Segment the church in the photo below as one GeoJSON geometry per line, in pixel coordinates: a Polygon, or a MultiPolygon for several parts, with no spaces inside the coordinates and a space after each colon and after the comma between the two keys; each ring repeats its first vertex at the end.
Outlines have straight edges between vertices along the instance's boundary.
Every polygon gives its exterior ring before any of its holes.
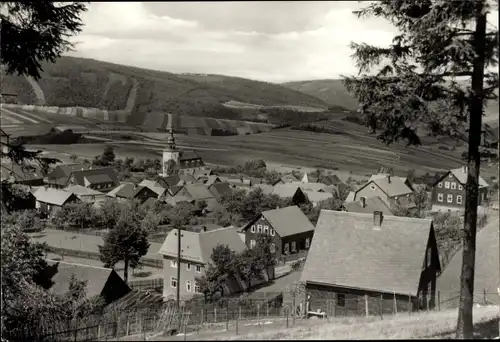
{"type": "Polygon", "coordinates": [[[167,177],[172,175],[172,171],[169,170],[169,161],[173,161],[175,163],[175,167],[179,170],[179,173],[184,174],[193,174],[197,170],[204,169],[205,165],[201,157],[194,151],[183,151],[179,150],[176,146],[174,134],[172,129],[170,127],[170,135],[167,141],[167,145],[163,152],[163,161],[162,159],[163,171],[162,176],[167,177]]]}

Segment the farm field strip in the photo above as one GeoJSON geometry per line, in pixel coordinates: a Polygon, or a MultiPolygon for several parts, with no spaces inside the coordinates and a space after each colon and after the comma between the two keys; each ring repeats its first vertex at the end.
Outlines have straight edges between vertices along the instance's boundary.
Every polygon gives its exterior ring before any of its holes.
{"type": "Polygon", "coordinates": [[[15,112],[39,121],[47,123],[53,123],[53,122],[45,118],[40,115],[32,113],[30,113],[24,110],[18,108],[14,109],[10,109],[15,112]]]}
{"type": "Polygon", "coordinates": [[[5,123],[6,123],[10,125],[14,124],[19,125],[17,124],[22,124],[23,122],[11,116],[10,116],[2,111],[1,113],[0,111],[0,117],[1,121],[0,124],[3,128],[5,123]]]}
{"type": "Polygon", "coordinates": [[[12,118],[16,118],[21,120],[21,123],[34,123],[36,124],[40,122],[24,115],[19,114],[5,108],[3,108],[0,110],[8,115],[6,116],[8,116],[12,118]]]}

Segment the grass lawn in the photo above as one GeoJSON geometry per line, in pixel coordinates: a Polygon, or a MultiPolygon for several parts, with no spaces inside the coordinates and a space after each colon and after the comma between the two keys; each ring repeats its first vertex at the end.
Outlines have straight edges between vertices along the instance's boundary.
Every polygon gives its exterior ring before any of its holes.
{"type": "MultiPolygon", "coordinates": [[[[282,327],[278,329],[270,327],[267,331],[260,327],[258,332],[252,332],[240,335],[213,336],[212,340],[275,340],[298,339],[307,340],[320,339],[324,340],[335,339],[385,339],[446,338],[454,338],[458,313],[456,309],[446,311],[416,314],[409,316],[405,314],[393,317],[384,317],[384,320],[377,320],[370,322],[360,322],[360,318],[340,319],[333,322],[321,322],[317,320],[310,320],[309,324],[287,329],[282,327]]],[[[498,306],[476,307],[474,312],[475,338],[494,338],[498,336],[498,306]]]]}

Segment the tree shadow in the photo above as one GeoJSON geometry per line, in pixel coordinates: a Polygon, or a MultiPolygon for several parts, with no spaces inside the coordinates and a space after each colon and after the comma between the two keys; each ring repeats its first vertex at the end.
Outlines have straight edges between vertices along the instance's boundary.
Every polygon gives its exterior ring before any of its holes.
{"type": "MultiPolygon", "coordinates": [[[[474,339],[491,339],[495,338],[499,336],[499,326],[497,317],[487,321],[474,324],[474,339]]],[[[455,330],[450,330],[439,334],[433,337],[440,339],[455,339],[455,330]]]]}

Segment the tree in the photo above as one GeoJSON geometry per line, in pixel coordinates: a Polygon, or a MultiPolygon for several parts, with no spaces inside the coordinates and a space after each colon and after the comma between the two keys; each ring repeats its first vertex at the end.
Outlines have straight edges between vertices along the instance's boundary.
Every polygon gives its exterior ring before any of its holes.
{"type": "Polygon", "coordinates": [[[475,244],[478,197],[478,187],[483,106],[486,100],[498,98],[494,90],[498,88],[498,73],[484,69],[497,65],[498,32],[486,32],[486,18],[491,6],[486,0],[466,0],[455,2],[425,0],[417,4],[413,1],[406,0],[398,1],[384,0],[372,4],[357,13],[358,17],[372,16],[385,18],[395,25],[399,32],[390,47],[382,48],[361,44],[351,43],[355,59],[361,75],[357,77],[344,77],[344,85],[360,101],[360,110],[371,130],[381,129],[379,139],[388,144],[400,140],[406,140],[408,144],[420,145],[418,130],[424,124],[431,132],[459,138],[468,122],[468,145],[466,197],[466,205],[463,240],[463,260],[460,302],[457,329],[457,338],[473,338],[472,311],[474,283],[475,244]],[[371,75],[366,74],[375,67],[379,71],[371,75]]]}
{"type": "Polygon", "coordinates": [[[70,160],[73,162],[77,162],[75,161],[79,158],[75,155],[73,153],[70,157],[70,160]]]}
{"type": "Polygon", "coordinates": [[[106,236],[104,239],[104,245],[99,246],[100,258],[105,267],[113,267],[120,261],[124,261],[124,282],[128,281],[128,267],[136,268],[140,263],[140,258],[145,255],[146,255],[150,245],[147,238],[147,232],[132,221],[124,219],[121,219],[116,225],[106,236]]]}
{"type": "Polygon", "coordinates": [[[93,206],[91,203],[83,202],[77,202],[75,203],[71,203],[63,207],[64,208],[57,213],[64,213],[66,214],[64,218],[72,225],[80,227],[80,229],[83,229],[91,224],[92,220],[95,216],[95,211],[93,206]]]}
{"type": "Polygon", "coordinates": [[[114,150],[112,146],[107,146],[104,151],[102,155],[99,158],[101,166],[102,165],[106,166],[111,165],[114,163],[116,155],[115,157],[115,155],[114,150]]]}
{"type": "Polygon", "coordinates": [[[42,69],[42,62],[49,61],[53,63],[66,52],[72,49],[73,45],[67,38],[77,34],[81,31],[83,24],[79,17],[86,9],[85,4],[77,2],[73,3],[60,3],[42,0],[35,2],[3,2],[0,6],[0,17],[2,24],[1,57],[1,64],[6,66],[8,74],[29,75],[39,80],[42,69]]]}
{"type": "Polygon", "coordinates": [[[9,214],[3,214],[1,218],[2,225],[8,226],[11,225],[15,225],[23,231],[23,232],[38,231],[42,230],[42,224],[40,220],[39,214],[34,210],[25,210],[18,212],[13,212],[9,214]]]}
{"type": "Polygon", "coordinates": [[[115,227],[119,219],[124,206],[115,199],[106,199],[97,211],[97,216],[96,214],[97,222],[94,224],[102,229],[109,229],[115,227]]]}

